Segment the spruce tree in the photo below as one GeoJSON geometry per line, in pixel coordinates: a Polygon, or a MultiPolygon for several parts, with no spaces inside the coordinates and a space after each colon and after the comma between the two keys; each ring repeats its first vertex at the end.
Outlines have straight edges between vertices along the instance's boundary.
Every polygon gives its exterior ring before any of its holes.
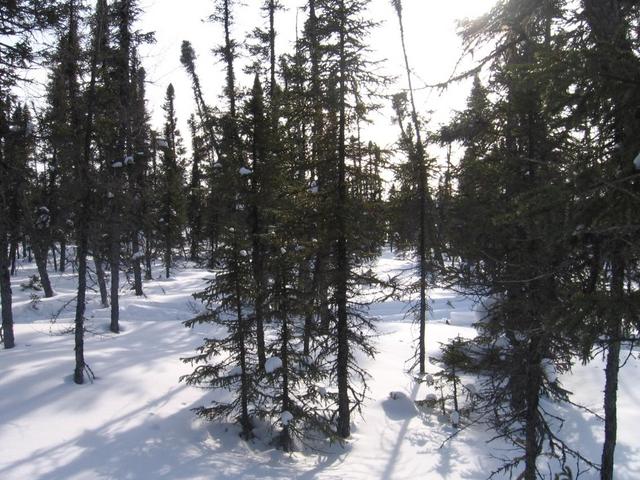
{"type": "Polygon", "coordinates": [[[572,77],[561,62],[566,45],[562,33],[553,26],[561,17],[559,5],[553,2],[502,2],[486,16],[468,24],[463,30],[463,38],[469,48],[497,35],[496,24],[508,32],[484,61],[492,66],[488,89],[475,80],[468,107],[442,133],[443,141],[460,140],[467,147],[458,172],[458,191],[452,209],[454,218],[448,231],[451,256],[460,256],[460,264],[449,268],[449,275],[465,290],[489,299],[490,307],[478,326],[480,334],[475,342],[486,355],[478,368],[488,376],[481,409],[488,414],[493,411],[493,425],[500,434],[522,448],[522,454],[506,461],[501,471],[512,472],[523,464],[522,478],[533,479],[539,475],[537,461],[540,455],[559,451],[559,462],[569,453],[591,463],[557,437],[551,426],[553,419],[546,415],[540,400],[544,395],[556,400],[566,400],[567,396],[557,379],[557,373],[567,369],[576,350],[570,330],[573,314],[569,299],[574,295],[572,252],[568,239],[576,225],[564,206],[573,204],[574,194],[565,174],[573,159],[559,153],[570,148],[568,126],[559,114],[568,100],[572,77]],[[488,93],[493,93],[495,100],[489,103],[488,93]]]}
{"type": "Polygon", "coordinates": [[[238,416],[243,438],[251,438],[253,426],[251,416],[256,389],[255,331],[253,317],[248,313],[252,305],[250,240],[246,207],[248,190],[246,175],[251,171],[243,164],[242,145],[239,132],[235,70],[236,44],[232,38],[233,4],[232,0],[219,0],[212,18],[223,26],[224,42],[217,50],[226,65],[226,84],[224,92],[227,102],[227,110],[220,120],[221,129],[220,152],[220,172],[216,174],[225,189],[217,192],[220,209],[218,240],[212,252],[218,269],[215,276],[204,291],[196,294],[196,298],[201,299],[207,308],[205,313],[185,323],[189,327],[203,322],[217,324],[226,328],[227,333],[222,338],[206,339],[195,357],[184,358],[185,363],[199,364],[192,374],[182,377],[186,383],[231,389],[234,394],[231,400],[223,403],[216,402],[211,406],[198,408],[197,413],[208,418],[238,416]]]}
{"type": "Polygon", "coordinates": [[[585,291],[589,294],[581,305],[583,311],[588,312],[592,340],[601,335],[606,339],[606,360],[604,398],[605,432],[601,463],[601,479],[614,479],[614,459],[617,431],[617,394],[622,339],[638,332],[637,269],[640,252],[637,247],[637,210],[634,198],[640,190],[636,173],[640,164],[640,144],[637,133],[640,126],[640,97],[637,84],[640,66],[637,55],[637,33],[632,25],[638,21],[638,7],[628,2],[583,0],[581,18],[585,28],[578,30],[576,36],[583,32],[581,54],[586,59],[579,74],[579,91],[588,92],[586,107],[586,123],[594,132],[587,137],[592,148],[586,152],[599,156],[582,167],[583,177],[590,184],[596,179],[607,185],[599,199],[584,195],[586,206],[579,238],[590,261],[585,291]]]}
{"type": "Polygon", "coordinates": [[[174,104],[175,98],[175,91],[173,85],[169,84],[166,93],[165,102],[163,106],[166,117],[164,132],[167,147],[162,149],[162,174],[163,178],[162,185],[163,192],[160,223],[159,228],[163,235],[164,253],[165,277],[169,279],[173,261],[173,248],[182,245],[182,233],[185,214],[183,196],[184,191],[182,159],[180,158],[183,153],[180,134],[176,126],[177,121],[174,104]]]}

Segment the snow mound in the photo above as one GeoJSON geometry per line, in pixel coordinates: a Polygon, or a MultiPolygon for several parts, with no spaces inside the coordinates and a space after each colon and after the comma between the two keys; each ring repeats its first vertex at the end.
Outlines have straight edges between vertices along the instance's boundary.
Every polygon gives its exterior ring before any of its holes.
{"type": "Polygon", "coordinates": [[[458,411],[453,411],[452,413],[451,411],[450,418],[451,424],[455,427],[457,427],[459,425],[460,415],[458,411]]]}
{"type": "Polygon", "coordinates": [[[387,416],[388,417],[393,420],[407,420],[415,417],[418,413],[416,405],[404,392],[394,391],[390,392],[389,397],[382,402],[382,406],[387,416]]]}

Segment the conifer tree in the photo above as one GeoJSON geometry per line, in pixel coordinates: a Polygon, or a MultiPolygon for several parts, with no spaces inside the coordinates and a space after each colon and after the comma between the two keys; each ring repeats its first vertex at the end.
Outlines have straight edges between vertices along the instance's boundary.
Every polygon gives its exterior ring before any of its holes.
{"type": "Polygon", "coordinates": [[[146,184],[145,178],[149,164],[151,153],[149,146],[151,139],[145,100],[145,89],[146,73],[143,67],[139,66],[139,61],[134,51],[133,57],[132,74],[133,106],[131,114],[133,161],[129,177],[129,187],[131,194],[130,234],[132,251],[131,259],[134,275],[134,291],[137,296],[143,296],[141,259],[144,257],[143,244],[145,228],[149,221],[146,217],[146,205],[148,204],[149,188],[146,184]]]}
{"type": "Polygon", "coordinates": [[[428,308],[427,301],[427,281],[429,274],[434,271],[432,259],[429,258],[431,250],[439,251],[435,241],[433,211],[430,216],[427,211],[433,204],[429,190],[427,169],[429,169],[428,160],[426,156],[423,134],[415,104],[412,76],[405,41],[402,4],[401,0],[393,0],[392,2],[397,14],[408,85],[408,103],[406,96],[395,96],[395,109],[398,122],[402,133],[401,138],[401,146],[407,153],[409,164],[408,170],[409,178],[404,178],[415,186],[415,194],[417,199],[418,223],[417,237],[415,241],[417,267],[419,279],[417,287],[420,299],[417,313],[419,328],[418,346],[416,363],[421,374],[425,374],[426,354],[426,316],[428,308]],[[404,125],[406,114],[410,119],[411,128],[404,125]],[[406,112],[408,104],[409,112],[406,112]]]}
{"type": "Polygon", "coordinates": [[[13,190],[16,166],[11,158],[5,153],[6,142],[11,142],[11,115],[15,104],[10,91],[20,77],[23,69],[27,68],[37,52],[34,51],[32,44],[34,32],[45,30],[57,22],[57,0],[38,1],[34,0],[17,0],[0,3],[0,166],[3,170],[0,182],[0,193],[2,213],[0,221],[0,294],[2,306],[2,335],[4,348],[13,348],[15,344],[13,328],[12,297],[10,279],[11,262],[10,245],[17,245],[15,234],[17,224],[11,220],[11,215],[18,215],[13,195],[8,194],[13,190]]]}
{"type": "MultiPolygon", "coordinates": [[[[87,87],[85,106],[83,137],[78,138],[79,152],[81,144],[81,154],[76,157],[76,169],[78,173],[78,184],[77,188],[78,202],[77,220],[76,224],[78,271],[78,291],[76,301],[74,337],[75,345],[75,359],[74,380],[75,384],[84,384],[86,366],[84,355],[84,320],[87,284],[87,259],[89,247],[89,235],[90,219],[92,212],[91,178],[92,152],[92,144],[94,140],[97,99],[97,86],[98,68],[106,53],[104,49],[108,25],[108,12],[106,0],[97,0],[94,17],[89,66],[89,83],[87,87]]],[[[76,70],[71,70],[69,78],[69,91],[70,95],[75,92],[77,77],[76,70]]],[[[72,125],[81,118],[81,113],[75,110],[72,116],[72,125]]]]}
{"type": "Polygon", "coordinates": [[[583,178],[591,182],[596,179],[609,186],[598,199],[584,194],[585,204],[580,239],[585,248],[586,258],[590,258],[584,289],[586,302],[581,302],[581,311],[588,312],[590,331],[588,337],[593,341],[602,334],[606,340],[606,359],[604,397],[605,431],[601,463],[601,479],[614,479],[614,459],[617,431],[617,393],[622,339],[638,331],[637,269],[640,252],[637,247],[637,210],[635,197],[640,191],[640,185],[636,173],[640,164],[640,144],[637,133],[640,126],[640,98],[637,81],[640,70],[637,54],[638,36],[632,25],[637,24],[640,13],[634,4],[615,0],[600,2],[589,0],[582,2],[584,29],[577,30],[576,36],[585,32],[576,44],[582,46],[580,53],[586,60],[579,74],[578,91],[587,92],[586,123],[595,133],[587,137],[591,144],[589,153],[597,155],[594,160],[582,166],[583,178]]]}
{"type": "Polygon", "coordinates": [[[575,225],[563,206],[572,204],[573,195],[564,174],[571,158],[557,154],[568,147],[567,127],[557,113],[568,99],[565,95],[572,78],[558,59],[563,57],[564,41],[552,26],[560,16],[559,4],[552,2],[502,2],[486,16],[465,26],[463,37],[469,48],[497,35],[499,24],[507,33],[485,60],[491,67],[490,92],[505,94],[488,103],[486,90],[476,78],[467,109],[443,133],[443,139],[460,139],[467,148],[460,165],[453,225],[450,229],[452,250],[463,261],[450,271],[463,288],[490,299],[491,305],[479,328],[478,344],[488,353],[480,369],[488,372],[485,412],[494,412],[494,426],[500,434],[522,447],[522,455],[507,460],[500,470],[510,472],[524,464],[523,479],[537,479],[539,456],[547,452],[560,452],[560,462],[568,453],[592,464],[555,435],[539,399],[546,394],[556,400],[566,400],[567,394],[557,381],[557,373],[568,369],[574,347],[568,327],[572,314],[568,299],[573,295],[571,253],[567,239],[575,225]],[[551,88],[556,92],[555,96],[547,95],[551,88]]]}
{"type": "Polygon", "coordinates": [[[173,85],[169,84],[166,93],[165,102],[163,106],[166,116],[164,134],[167,145],[163,150],[162,164],[163,168],[163,194],[160,223],[160,230],[163,234],[164,252],[165,276],[169,279],[172,266],[172,252],[174,248],[181,245],[181,241],[184,217],[183,186],[183,170],[180,157],[183,153],[183,148],[181,144],[181,138],[176,126],[176,116],[174,104],[175,98],[175,91],[173,85]]]}
{"type": "Polygon", "coordinates": [[[359,349],[371,356],[375,349],[367,342],[366,332],[373,327],[366,315],[351,301],[358,289],[371,281],[370,277],[356,273],[356,268],[367,260],[363,250],[364,243],[357,230],[360,220],[353,203],[355,192],[347,171],[348,149],[347,131],[355,126],[349,122],[353,112],[348,110],[348,105],[358,105],[362,108],[367,108],[360,102],[353,101],[354,96],[366,86],[372,89],[382,80],[369,72],[367,59],[363,55],[362,46],[373,23],[361,18],[369,2],[357,0],[322,1],[323,48],[326,53],[325,64],[329,74],[326,99],[329,116],[327,120],[327,154],[324,167],[329,174],[326,178],[328,193],[326,199],[331,222],[327,234],[332,248],[331,301],[335,322],[331,327],[331,342],[327,349],[335,354],[335,372],[338,390],[337,403],[337,435],[343,439],[350,436],[351,412],[362,404],[366,373],[354,360],[354,350],[359,349]]]}
{"type": "Polygon", "coordinates": [[[191,261],[200,261],[200,244],[203,238],[203,215],[204,203],[203,164],[205,159],[206,151],[204,139],[198,130],[195,117],[192,115],[189,120],[189,125],[191,133],[192,156],[189,188],[188,211],[188,218],[190,247],[189,249],[191,261]]]}
{"type": "Polygon", "coordinates": [[[189,384],[204,385],[233,390],[234,395],[230,401],[198,408],[197,413],[208,418],[217,418],[238,415],[243,437],[250,438],[252,434],[251,412],[256,391],[255,324],[248,310],[252,307],[250,239],[246,207],[248,188],[245,178],[249,171],[242,158],[242,146],[239,133],[235,70],[236,44],[231,35],[234,2],[230,0],[218,0],[212,19],[223,26],[224,43],[216,50],[226,64],[226,84],[224,92],[227,102],[227,110],[220,120],[222,133],[220,143],[220,185],[225,185],[225,189],[218,192],[218,201],[221,205],[219,242],[212,254],[220,269],[204,291],[195,295],[200,298],[208,309],[205,313],[185,323],[188,327],[203,322],[218,324],[226,328],[227,334],[221,338],[206,339],[196,355],[183,360],[198,365],[192,374],[182,378],[189,384]]]}

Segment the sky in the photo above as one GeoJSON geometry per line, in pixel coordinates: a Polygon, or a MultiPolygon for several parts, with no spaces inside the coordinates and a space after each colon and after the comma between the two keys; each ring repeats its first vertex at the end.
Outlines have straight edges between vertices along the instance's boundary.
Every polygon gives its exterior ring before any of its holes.
{"type": "MultiPolygon", "coordinates": [[[[143,30],[155,32],[157,42],[141,50],[148,77],[148,104],[152,113],[152,125],[158,129],[163,123],[162,103],[167,86],[171,81],[176,90],[177,114],[181,131],[188,146],[189,136],[186,120],[195,109],[190,82],[179,61],[182,40],[190,40],[197,54],[196,64],[207,102],[217,104],[224,82],[223,66],[213,54],[212,49],[222,41],[222,27],[204,20],[213,12],[213,0],[141,0],[140,5],[144,12],[139,26],[143,30]]],[[[417,89],[417,108],[422,115],[429,116],[431,128],[444,123],[452,110],[458,110],[464,107],[470,84],[467,80],[444,91],[420,87],[445,81],[450,77],[461,56],[461,43],[457,35],[457,20],[479,16],[489,10],[496,0],[403,0],[403,12],[409,60],[415,74],[414,85],[417,89]]],[[[390,0],[372,0],[369,9],[370,18],[381,23],[371,32],[370,45],[373,60],[383,60],[382,66],[384,73],[396,76],[397,80],[388,93],[392,94],[407,86],[396,15],[390,0]]],[[[287,10],[278,14],[276,20],[276,48],[279,53],[290,51],[295,38],[296,26],[301,27],[307,15],[301,8],[305,0],[281,0],[287,10]]],[[[236,20],[232,35],[241,42],[255,25],[264,24],[259,11],[262,0],[242,0],[235,14],[236,20]]],[[[383,147],[391,147],[398,135],[392,123],[389,105],[373,118],[373,124],[365,135],[383,147]]],[[[243,86],[251,86],[249,78],[239,78],[243,86]]],[[[248,61],[246,52],[242,52],[241,65],[248,61]]],[[[466,65],[471,65],[472,59],[467,59],[466,65]]]]}

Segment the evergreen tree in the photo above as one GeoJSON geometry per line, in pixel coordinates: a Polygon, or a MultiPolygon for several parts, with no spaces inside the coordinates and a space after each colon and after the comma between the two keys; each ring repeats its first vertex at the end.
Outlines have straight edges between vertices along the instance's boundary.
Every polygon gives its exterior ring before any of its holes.
{"type": "Polygon", "coordinates": [[[0,166],[3,170],[0,182],[0,193],[2,213],[0,221],[0,294],[2,305],[2,335],[4,348],[13,348],[15,344],[13,329],[12,298],[10,281],[11,259],[10,249],[12,244],[17,245],[15,216],[18,214],[13,193],[15,175],[18,167],[5,151],[8,143],[12,143],[11,118],[14,103],[10,90],[21,77],[21,71],[29,66],[35,55],[32,45],[33,33],[44,30],[58,22],[56,8],[59,2],[54,0],[39,1],[31,0],[17,0],[10,2],[3,2],[0,7],[0,166]]]}
{"type": "Polygon", "coordinates": [[[606,356],[604,399],[605,433],[601,463],[601,479],[614,479],[614,459],[617,431],[617,394],[621,344],[624,338],[635,335],[640,325],[638,321],[637,269],[640,253],[637,247],[638,225],[635,195],[640,191],[640,185],[636,173],[639,164],[640,143],[637,133],[640,126],[640,99],[637,82],[640,66],[637,55],[638,41],[637,25],[640,13],[635,2],[583,0],[578,24],[582,27],[576,30],[574,44],[584,62],[579,65],[577,92],[585,92],[586,102],[575,109],[584,117],[582,134],[588,144],[584,152],[587,160],[580,167],[583,205],[580,220],[582,227],[578,236],[586,261],[580,308],[588,320],[587,338],[594,343],[601,336],[605,338],[606,356]],[[607,185],[599,196],[589,195],[594,183],[607,185]]]}
{"type": "MultiPolygon", "coordinates": [[[[84,320],[87,284],[87,259],[89,247],[89,231],[92,209],[92,197],[91,193],[93,182],[91,182],[92,146],[94,139],[97,102],[97,83],[98,69],[106,53],[104,49],[106,32],[108,27],[108,13],[106,0],[97,0],[95,9],[89,66],[89,73],[90,77],[86,92],[86,96],[83,134],[85,138],[79,138],[78,144],[82,146],[82,154],[77,156],[75,166],[78,173],[78,182],[76,190],[78,197],[78,207],[76,227],[78,270],[78,290],[76,302],[74,337],[75,343],[75,358],[74,383],[83,384],[85,372],[88,368],[85,362],[84,353],[84,320]]],[[[76,71],[70,77],[70,93],[75,91],[76,71]]],[[[80,113],[76,111],[72,116],[73,122],[80,119],[80,113]]]]}
{"type": "Polygon", "coordinates": [[[486,413],[493,412],[493,424],[499,433],[523,449],[522,455],[506,460],[502,470],[511,472],[524,463],[523,478],[534,479],[539,474],[537,463],[539,455],[560,451],[560,462],[569,453],[591,464],[556,436],[540,401],[544,395],[561,401],[568,398],[555,376],[570,366],[571,353],[576,351],[570,332],[573,313],[568,300],[574,294],[572,254],[568,240],[575,226],[565,207],[573,203],[573,193],[565,174],[573,159],[559,154],[570,147],[568,128],[559,114],[566,103],[572,76],[558,59],[563,58],[565,43],[563,33],[553,25],[562,17],[558,2],[504,2],[497,5],[490,14],[465,26],[463,37],[470,48],[497,34],[496,25],[508,32],[486,60],[491,66],[491,80],[486,90],[476,78],[467,110],[442,132],[444,141],[461,140],[467,148],[460,164],[452,225],[449,230],[452,253],[461,257],[461,264],[448,270],[452,278],[468,291],[490,299],[491,305],[479,326],[480,334],[476,341],[480,351],[487,352],[478,368],[488,376],[481,409],[486,413]],[[487,91],[495,94],[496,101],[488,102],[487,91]]]}
{"type": "Polygon", "coordinates": [[[169,278],[172,265],[172,252],[175,247],[182,245],[182,234],[185,214],[183,198],[184,188],[183,181],[184,177],[181,156],[184,152],[182,147],[180,134],[176,127],[175,106],[174,108],[175,94],[173,85],[169,83],[163,107],[166,117],[164,131],[167,147],[163,149],[162,169],[163,173],[163,194],[160,223],[160,230],[163,236],[164,252],[165,276],[169,278]]]}
{"type": "Polygon", "coordinates": [[[196,409],[198,414],[210,418],[226,417],[237,414],[244,438],[252,437],[251,411],[256,391],[256,362],[255,355],[256,335],[253,318],[249,313],[252,306],[250,240],[246,207],[248,190],[245,178],[250,170],[243,164],[241,143],[239,133],[235,72],[236,44],[231,35],[233,4],[232,0],[220,0],[217,4],[213,19],[223,25],[224,43],[216,50],[226,64],[226,77],[225,96],[227,100],[227,110],[221,119],[220,162],[219,184],[226,187],[217,194],[222,209],[219,221],[218,244],[212,253],[220,269],[204,291],[195,295],[207,306],[207,312],[185,323],[188,327],[203,322],[218,324],[226,328],[227,334],[221,338],[209,339],[198,349],[199,355],[183,359],[190,363],[204,363],[197,366],[193,373],[182,378],[189,384],[206,385],[234,390],[235,394],[230,401],[196,409]]]}
{"type": "Polygon", "coordinates": [[[191,132],[192,155],[188,205],[188,217],[190,248],[190,260],[198,262],[200,257],[201,242],[203,238],[204,194],[203,164],[206,157],[206,152],[204,139],[198,131],[195,117],[192,115],[189,120],[189,125],[191,132]]]}

